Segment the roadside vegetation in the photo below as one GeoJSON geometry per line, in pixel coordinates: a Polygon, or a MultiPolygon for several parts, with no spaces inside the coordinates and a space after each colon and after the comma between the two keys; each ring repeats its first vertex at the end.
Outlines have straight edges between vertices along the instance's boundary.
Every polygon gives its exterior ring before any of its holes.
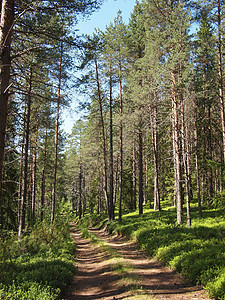
{"type": "MultiPolygon", "coordinates": [[[[184,224],[180,226],[176,225],[176,209],[172,207],[168,208],[163,208],[161,212],[155,212],[151,209],[145,208],[142,216],[139,216],[137,211],[125,214],[122,222],[115,221],[110,223],[95,216],[93,219],[95,225],[104,226],[112,233],[122,234],[137,241],[141,248],[145,249],[149,255],[155,257],[164,265],[174,268],[189,280],[193,284],[201,285],[208,291],[210,296],[221,300],[225,298],[225,226],[224,210],[218,209],[203,209],[203,217],[199,219],[197,207],[191,206],[192,220],[192,227],[189,228],[184,224]]],[[[87,215],[81,223],[90,225],[91,216],[87,215]]]]}
{"type": "Polygon", "coordinates": [[[75,270],[74,265],[74,258],[75,246],[70,234],[69,222],[60,216],[51,228],[47,222],[36,225],[31,232],[28,233],[18,241],[17,235],[13,234],[4,238],[0,239],[0,299],[21,300],[33,299],[40,300],[50,300],[59,299],[62,293],[70,281],[75,270]]]}

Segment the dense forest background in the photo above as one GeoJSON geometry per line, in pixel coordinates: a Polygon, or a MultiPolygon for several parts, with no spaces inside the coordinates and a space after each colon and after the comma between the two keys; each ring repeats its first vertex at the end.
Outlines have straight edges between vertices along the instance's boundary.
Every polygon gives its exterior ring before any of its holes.
{"type": "Polygon", "coordinates": [[[115,219],[115,208],[121,221],[124,211],[139,209],[139,214],[143,214],[143,203],[160,211],[162,200],[168,206],[175,206],[177,211],[177,224],[184,222],[184,212],[189,226],[191,226],[190,203],[197,203],[200,218],[202,214],[202,205],[224,208],[224,170],[225,144],[223,36],[224,32],[224,1],[138,1],[127,25],[123,22],[120,10],[114,20],[103,31],[97,30],[90,36],[78,36],[75,31],[78,17],[89,13],[98,6],[97,1],[39,1],[2,1],[2,28],[1,127],[1,177],[0,200],[1,229],[17,230],[20,237],[25,228],[47,217],[53,225],[56,206],[65,201],[71,201],[73,210],[81,217],[87,211],[101,213],[107,211],[109,221],[115,219]],[[60,128],[62,108],[70,103],[71,90],[79,94],[80,108],[85,116],[75,123],[69,138],[60,128]],[[77,79],[72,83],[69,72],[77,72],[77,79]]]}
{"type": "Polygon", "coordinates": [[[103,30],[96,29],[92,35],[79,35],[77,28],[79,20],[88,16],[102,5],[102,0],[76,0],[72,1],[56,0],[43,1],[17,0],[1,0],[0,5],[1,10],[0,43],[0,229],[0,296],[4,299],[57,299],[70,280],[73,273],[73,260],[74,244],[69,235],[69,220],[79,220],[88,226],[92,220],[97,223],[103,220],[108,229],[134,236],[140,244],[164,263],[176,268],[193,282],[205,285],[212,295],[218,299],[225,299],[224,235],[225,231],[224,211],[225,207],[225,155],[224,64],[225,4],[223,0],[208,1],[200,0],[143,0],[137,1],[128,23],[124,24],[120,10],[112,23],[103,30]],[[71,134],[67,135],[62,129],[63,108],[70,106],[73,97],[79,100],[79,109],[82,116],[73,126],[71,134]]]}

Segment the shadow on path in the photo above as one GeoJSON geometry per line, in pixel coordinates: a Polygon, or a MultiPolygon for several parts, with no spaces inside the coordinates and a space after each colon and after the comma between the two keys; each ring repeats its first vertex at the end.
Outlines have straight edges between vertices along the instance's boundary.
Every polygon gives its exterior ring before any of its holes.
{"type": "Polygon", "coordinates": [[[121,258],[122,256],[122,262],[131,266],[127,275],[134,276],[137,280],[134,288],[129,282],[125,282],[123,276],[112,269],[112,262],[111,257],[96,244],[92,244],[86,239],[82,238],[81,233],[74,227],[72,232],[77,248],[77,252],[76,265],[78,269],[78,273],[74,277],[70,287],[66,295],[64,295],[64,299],[69,300],[74,299],[79,300],[86,299],[90,300],[99,299],[109,300],[122,299],[161,299],[186,300],[209,299],[204,291],[201,287],[197,287],[189,286],[181,281],[174,271],[168,268],[162,267],[157,261],[146,256],[143,250],[138,249],[136,244],[120,236],[111,236],[104,230],[90,229],[97,237],[108,244],[110,248],[115,249],[121,258]]]}

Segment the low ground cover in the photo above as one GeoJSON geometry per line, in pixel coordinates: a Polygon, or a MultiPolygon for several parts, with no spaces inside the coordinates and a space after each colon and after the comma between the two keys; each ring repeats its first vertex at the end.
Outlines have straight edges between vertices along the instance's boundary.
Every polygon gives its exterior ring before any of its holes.
{"type": "Polygon", "coordinates": [[[18,241],[16,234],[8,238],[0,240],[0,299],[20,300],[24,299],[51,300],[58,299],[70,281],[74,272],[74,256],[75,246],[70,234],[70,229],[68,223],[56,223],[52,228],[46,223],[42,223],[34,228],[31,232],[18,241]]]}
{"type": "Polygon", "coordinates": [[[181,227],[176,225],[176,212],[174,208],[164,209],[160,212],[155,212],[150,209],[145,209],[143,215],[139,217],[138,212],[134,212],[124,215],[122,222],[120,224],[117,220],[111,223],[104,222],[110,232],[116,232],[127,236],[134,239],[139,243],[140,247],[146,250],[150,255],[155,257],[164,264],[176,269],[194,284],[200,284],[209,292],[210,296],[219,299],[225,299],[225,215],[223,210],[213,209],[204,209],[201,220],[198,216],[197,208],[193,206],[191,210],[192,216],[192,225],[190,229],[184,223],[181,227]]]}

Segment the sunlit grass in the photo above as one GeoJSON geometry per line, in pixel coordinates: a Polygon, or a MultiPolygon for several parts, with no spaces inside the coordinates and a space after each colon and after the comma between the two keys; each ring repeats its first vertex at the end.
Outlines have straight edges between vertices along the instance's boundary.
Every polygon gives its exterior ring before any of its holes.
{"type": "Polygon", "coordinates": [[[193,205],[191,209],[192,217],[192,225],[189,229],[185,223],[180,226],[176,225],[176,211],[173,207],[165,209],[160,212],[155,212],[150,209],[145,209],[143,215],[139,217],[138,212],[134,212],[124,215],[121,224],[117,221],[108,224],[109,231],[116,233],[123,234],[133,239],[138,242],[140,246],[148,252],[150,256],[156,257],[161,263],[177,270],[194,284],[199,284],[203,285],[210,295],[219,299],[225,299],[225,225],[224,210],[212,209],[203,209],[203,218],[199,219],[197,207],[193,205]]]}

